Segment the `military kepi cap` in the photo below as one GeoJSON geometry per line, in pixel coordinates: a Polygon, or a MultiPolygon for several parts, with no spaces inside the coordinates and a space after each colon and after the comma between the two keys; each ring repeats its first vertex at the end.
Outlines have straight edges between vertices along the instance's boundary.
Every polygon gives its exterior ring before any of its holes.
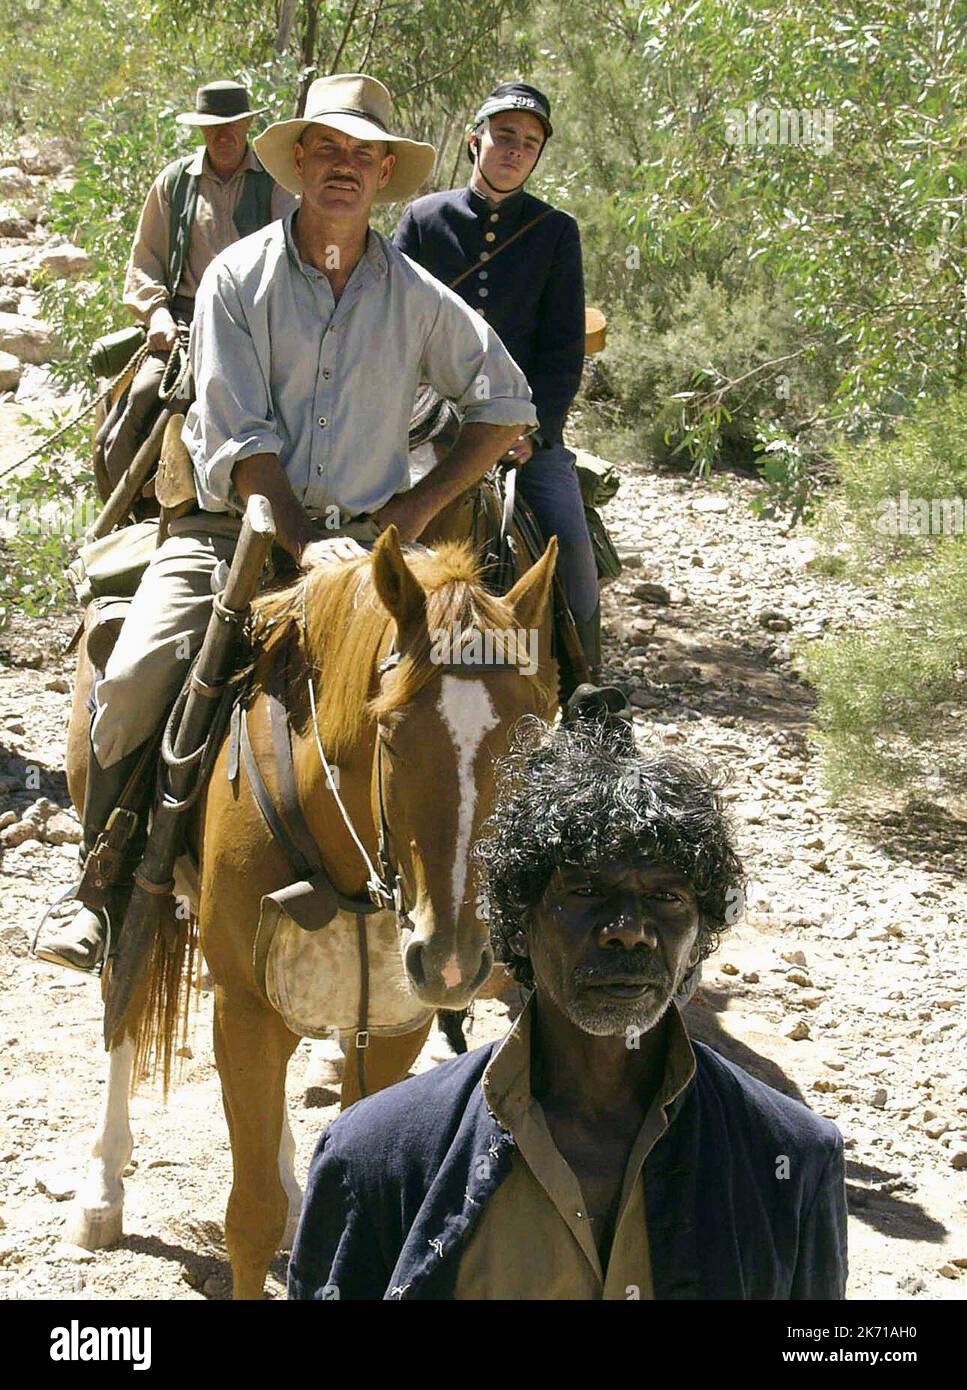
{"type": "Polygon", "coordinates": [[[178,123],[190,126],[208,126],[231,122],[260,114],[268,108],[253,109],[250,105],[249,93],[246,87],[234,81],[216,81],[197,88],[195,111],[178,114],[175,118],[178,123]]]}
{"type": "Polygon", "coordinates": [[[477,112],[473,122],[474,129],[487,117],[506,111],[520,111],[532,114],[539,120],[544,128],[546,138],[551,136],[553,132],[550,117],[550,104],[548,98],[536,88],[521,82],[505,82],[498,85],[488,96],[477,112]]]}

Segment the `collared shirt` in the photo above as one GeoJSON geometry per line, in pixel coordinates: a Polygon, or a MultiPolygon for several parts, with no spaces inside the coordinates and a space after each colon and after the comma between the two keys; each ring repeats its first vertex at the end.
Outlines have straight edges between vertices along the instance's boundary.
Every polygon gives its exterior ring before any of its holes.
{"type": "Polygon", "coordinates": [[[574,217],[521,190],[495,205],[470,186],[416,198],[404,211],[394,237],[395,245],[447,285],[480,262],[456,287],[456,292],[494,328],[529,380],[544,440],[550,444],[561,441],[566,417],[581,380],[585,340],[585,305],[580,233],[574,217]],[[522,235],[501,249],[520,230],[522,235]],[[546,214],[532,226],[528,226],[539,214],[546,214]]]}
{"type": "MultiPolygon", "coordinates": [[[[216,255],[240,238],[233,218],[242,194],[246,172],[262,168],[250,147],[231,178],[223,181],[214,172],[205,148],[201,146],[189,166],[189,172],[199,177],[197,201],[180,281],[174,293],[181,298],[194,298],[204,272],[216,255]]],[[[170,204],[164,193],[166,169],[156,179],[146,199],[136,233],[125,277],[123,303],[145,324],[155,308],[169,303],[166,275],[170,251],[170,204]]],[[[277,184],[272,192],[271,213],[273,218],[285,217],[297,204],[299,199],[277,184]]]]}
{"type": "Polygon", "coordinates": [[[297,498],[313,513],[335,506],[352,515],[377,509],[408,482],[408,427],[417,385],[426,381],[441,395],[457,401],[466,421],[527,426],[537,422],[525,378],[494,332],[455,295],[370,228],[367,246],[336,304],[328,278],[300,257],[293,235],[293,214],[223,251],[205,274],[196,297],[191,354],[197,399],[188,411],[183,437],[194,461],[200,506],[215,511],[239,505],[229,479],[238,461],[262,452],[278,456],[297,498]]]}
{"type": "Polygon", "coordinates": [[[556,1146],[543,1111],[531,1093],[531,1044],[534,1010],[533,994],[501,1047],[489,1063],[481,1081],[489,1110],[516,1142],[509,1175],[493,1195],[468,1242],[456,1274],[455,1299],[553,1299],[608,1300],[649,1299],[654,1297],[645,1203],[644,1162],[668,1125],[667,1109],[689,1084],[695,1072],[695,1058],[677,1007],[672,1005],[668,1013],[667,1050],[663,1081],[646,1114],[625,1167],[607,1268],[603,1269],[579,1180],[556,1146]]]}

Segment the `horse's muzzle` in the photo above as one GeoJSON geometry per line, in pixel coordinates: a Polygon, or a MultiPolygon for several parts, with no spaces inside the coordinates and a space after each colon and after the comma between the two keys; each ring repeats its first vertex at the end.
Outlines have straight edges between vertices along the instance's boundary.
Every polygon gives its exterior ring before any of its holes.
{"type": "Polygon", "coordinates": [[[493,965],[493,954],[489,945],[483,948],[476,963],[469,969],[464,968],[456,953],[442,959],[422,941],[414,939],[404,948],[403,959],[405,971],[411,987],[421,1002],[437,1008],[456,1009],[465,1007],[490,975],[493,965]]]}

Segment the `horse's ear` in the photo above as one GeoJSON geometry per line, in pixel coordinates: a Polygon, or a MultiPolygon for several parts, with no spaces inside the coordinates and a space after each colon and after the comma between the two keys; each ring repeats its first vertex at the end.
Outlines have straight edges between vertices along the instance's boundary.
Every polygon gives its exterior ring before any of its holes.
{"type": "Polygon", "coordinates": [[[518,627],[527,630],[539,628],[549,600],[558,551],[557,537],[552,536],[542,557],[528,569],[507,593],[505,599],[512,611],[518,627]]]}
{"type": "Polygon", "coordinates": [[[400,547],[397,527],[392,523],[379,537],[374,546],[372,564],[373,581],[380,600],[396,622],[401,646],[405,644],[415,627],[425,621],[426,607],[426,594],[407,564],[400,547]]]}

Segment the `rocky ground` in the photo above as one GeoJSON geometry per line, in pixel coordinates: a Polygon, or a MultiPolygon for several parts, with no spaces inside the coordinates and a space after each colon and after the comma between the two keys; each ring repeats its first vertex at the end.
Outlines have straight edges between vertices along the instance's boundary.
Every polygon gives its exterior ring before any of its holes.
{"type": "MultiPolygon", "coordinates": [[[[848,1152],[851,1298],[958,1299],[967,1291],[967,1073],[964,1066],[965,891],[962,872],[967,825],[928,805],[847,814],[829,807],[819,783],[809,735],[813,698],[796,670],[795,645],[883,613],[883,597],[817,573],[812,542],[749,514],[755,483],[729,478],[710,488],[643,468],[625,470],[621,489],[604,514],[626,559],[626,572],[605,596],[607,674],[629,692],[642,740],[710,756],[729,773],[728,792],[752,885],[747,913],[705,968],[704,984],[686,1013],[692,1034],[841,1126],[848,1152]]],[[[131,1104],[136,1146],[127,1186],[126,1233],[118,1247],[91,1255],[63,1243],[63,1221],[104,1090],[97,983],[29,960],[29,938],[40,909],[71,876],[78,834],[62,772],[72,661],[62,653],[76,616],[38,626],[16,617],[0,638],[0,999],[0,1297],[221,1298],[230,1287],[221,1228],[231,1160],[210,1044],[211,995],[200,995],[181,1080],[166,1107],[150,1087],[131,1104]]],[[[26,226],[0,222],[0,353],[20,341],[5,318],[31,319],[30,268],[47,247],[42,210],[27,206],[26,226]]],[[[290,1067],[290,1109],[302,1175],[319,1132],[336,1115],[335,1095],[313,1076],[309,1043],[303,1043],[290,1067]]],[[[40,414],[51,407],[43,363],[17,357],[17,398],[0,399],[0,468],[29,440],[19,420],[29,399],[40,414]]],[[[67,177],[63,165],[32,173],[30,153],[0,171],[0,204],[20,173],[21,208],[37,180],[67,177]]],[[[470,1044],[486,1042],[506,1029],[508,1005],[490,1000],[477,1006],[470,1044]]],[[[450,1053],[435,1032],[417,1065],[422,1070],[450,1053]]],[[[283,1292],[284,1257],[278,1258],[268,1283],[271,1296],[283,1292]]]]}

